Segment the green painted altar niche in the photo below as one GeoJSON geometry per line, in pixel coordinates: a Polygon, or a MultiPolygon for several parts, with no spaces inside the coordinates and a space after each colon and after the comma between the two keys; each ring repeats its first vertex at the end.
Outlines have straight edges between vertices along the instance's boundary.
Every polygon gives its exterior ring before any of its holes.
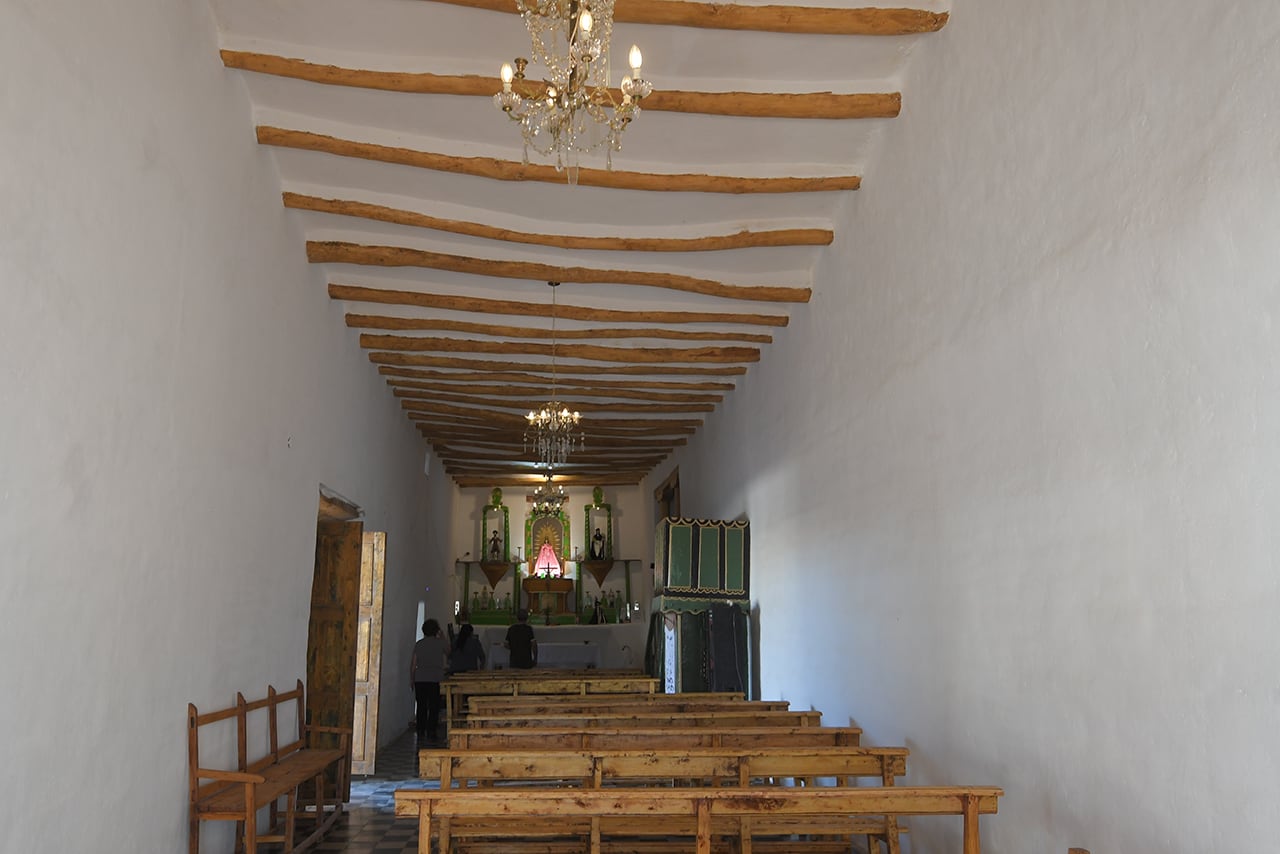
{"type": "Polygon", "coordinates": [[[480,516],[479,541],[476,553],[480,560],[457,560],[456,565],[463,573],[461,608],[467,610],[469,621],[476,625],[507,625],[515,621],[515,614],[519,606],[518,586],[519,578],[519,564],[511,558],[509,510],[502,502],[503,495],[501,489],[496,487],[492,490],[489,503],[483,506],[480,516]],[[473,575],[473,569],[479,569],[481,574],[473,575]]]}

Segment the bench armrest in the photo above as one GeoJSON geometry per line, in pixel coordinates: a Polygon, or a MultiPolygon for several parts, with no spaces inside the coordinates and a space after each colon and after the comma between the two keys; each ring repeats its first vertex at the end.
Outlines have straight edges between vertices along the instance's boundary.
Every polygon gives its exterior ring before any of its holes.
{"type": "Polygon", "coordinates": [[[256,783],[264,783],[266,778],[261,775],[245,772],[214,769],[197,768],[196,773],[200,779],[212,779],[235,782],[256,783]]]}

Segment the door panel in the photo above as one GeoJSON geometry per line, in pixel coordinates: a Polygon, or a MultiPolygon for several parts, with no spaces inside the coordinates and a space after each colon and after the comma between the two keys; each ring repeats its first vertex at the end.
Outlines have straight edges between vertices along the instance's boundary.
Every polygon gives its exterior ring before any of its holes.
{"type": "Polygon", "coordinates": [[[370,532],[363,535],[358,611],[357,644],[354,689],[352,774],[367,775],[374,773],[377,744],[378,706],[380,679],[380,660],[382,633],[383,589],[385,570],[385,532],[370,532]]]}
{"type": "MultiPolygon", "coordinates": [[[[361,522],[318,521],[307,660],[307,712],[309,721],[316,726],[353,727],[359,589],[363,526],[361,522]]],[[[316,738],[317,746],[337,745],[336,737],[327,742],[322,738],[316,738]]],[[[344,800],[349,799],[349,786],[340,794],[344,800]]]]}

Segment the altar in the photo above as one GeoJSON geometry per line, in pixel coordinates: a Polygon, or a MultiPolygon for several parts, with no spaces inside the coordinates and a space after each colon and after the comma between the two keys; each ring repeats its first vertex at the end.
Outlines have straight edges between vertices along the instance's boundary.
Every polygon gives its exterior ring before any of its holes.
{"type": "Polygon", "coordinates": [[[571,607],[570,596],[574,592],[575,584],[573,578],[532,576],[523,579],[522,586],[527,598],[527,606],[531,614],[535,613],[556,615],[573,613],[575,609],[571,607]]]}

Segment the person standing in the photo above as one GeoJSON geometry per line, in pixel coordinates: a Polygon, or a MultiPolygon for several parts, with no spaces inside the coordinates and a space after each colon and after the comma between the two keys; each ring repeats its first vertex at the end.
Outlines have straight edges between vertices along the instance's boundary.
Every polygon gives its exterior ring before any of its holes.
{"type": "Polygon", "coordinates": [[[449,673],[455,673],[483,669],[486,662],[483,646],[473,627],[468,621],[461,626],[453,645],[449,660],[449,673]]]}
{"type": "Polygon", "coordinates": [[[509,651],[509,664],[511,668],[520,669],[531,669],[537,665],[537,644],[532,627],[528,623],[528,610],[522,608],[517,613],[517,622],[508,628],[504,645],[509,651]]]}
{"type": "Polygon", "coordinates": [[[422,627],[424,637],[416,643],[411,660],[411,678],[416,700],[416,735],[420,742],[428,735],[432,742],[439,739],[438,729],[441,700],[440,683],[444,677],[449,655],[449,646],[442,634],[439,623],[434,619],[428,619],[422,627]]]}

